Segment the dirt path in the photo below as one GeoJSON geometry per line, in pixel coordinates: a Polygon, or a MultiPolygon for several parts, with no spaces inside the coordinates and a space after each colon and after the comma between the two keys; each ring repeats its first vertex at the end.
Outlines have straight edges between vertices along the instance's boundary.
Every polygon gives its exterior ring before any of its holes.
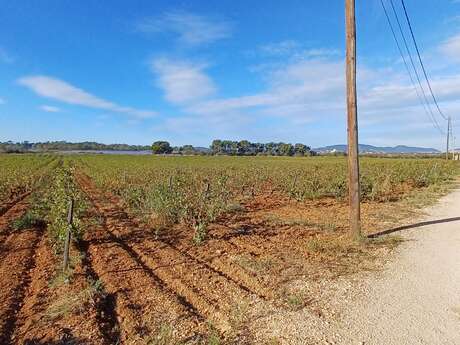
{"type": "Polygon", "coordinates": [[[338,325],[343,340],[337,342],[343,344],[412,344],[460,344],[460,189],[439,200],[438,204],[426,210],[427,215],[424,220],[433,223],[397,232],[408,241],[403,244],[385,270],[376,277],[367,279],[361,286],[362,291],[353,301],[344,306],[342,321],[338,325]]]}
{"type": "Polygon", "coordinates": [[[282,345],[314,344],[361,345],[437,345],[460,345],[460,188],[440,200],[437,204],[424,210],[426,217],[412,223],[418,225],[394,233],[406,240],[388,257],[386,263],[382,263],[384,270],[374,271],[367,271],[330,281],[325,280],[322,284],[323,288],[316,297],[328,302],[321,318],[307,309],[289,312],[279,312],[256,322],[253,327],[260,338],[274,339],[274,343],[282,345]]]}

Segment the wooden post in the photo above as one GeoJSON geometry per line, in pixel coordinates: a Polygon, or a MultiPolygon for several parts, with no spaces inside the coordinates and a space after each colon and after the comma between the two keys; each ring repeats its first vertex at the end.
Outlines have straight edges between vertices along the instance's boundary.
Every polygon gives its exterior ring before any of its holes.
{"type": "Polygon", "coordinates": [[[68,212],[67,219],[67,229],[65,241],[64,246],[63,268],[64,272],[66,272],[68,268],[69,254],[70,249],[71,231],[73,220],[73,215],[74,201],[72,198],[69,202],[68,212]]]}
{"type": "Polygon", "coordinates": [[[168,187],[170,191],[172,188],[173,177],[171,174],[169,177],[168,187]]]}
{"type": "Polygon", "coordinates": [[[204,193],[206,198],[209,196],[210,188],[210,183],[208,182],[206,182],[205,189],[204,193]]]}
{"type": "Polygon", "coordinates": [[[296,173],[293,180],[292,189],[295,190],[297,182],[298,175],[296,173]]]}
{"type": "Polygon", "coordinates": [[[356,240],[361,238],[360,219],[360,193],[358,143],[357,103],[356,78],[356,34],[355,11],[355,0],[345,0],[346,24],[346,76],[347,94],[348,154],[348,172],[349,194],[349,213],[350,233],[352,238],[356,240]]]}
{"type": "Polygon", "coordinates": [[[447,122],[448,123],[447,128],[447,134],[446,151],[446,160],[449,160],[449,149],[450,133],[450,123],[451,119],[449,115],[447,122]]]}

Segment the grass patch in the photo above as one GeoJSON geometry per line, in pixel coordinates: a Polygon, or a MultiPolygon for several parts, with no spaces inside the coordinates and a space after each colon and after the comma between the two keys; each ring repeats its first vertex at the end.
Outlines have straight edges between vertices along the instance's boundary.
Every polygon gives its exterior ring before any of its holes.
{"type": "Polygon", "coordinates": [[[229,320],[233,330],[237,332],[242,329],[249,318],[248,314],[249,310],[249,304],[247,301],[243,300],[238,303],[236,303],[233,307],[231,311],[229,320]]]}
{"type": "Polygon", "coordinates": [[[219,335],[215,329],[213,329],[210,331],[210,335],[208,337],[206,344],[209,345],[221,345],[222,343],[221,339],[219,335]]]}
{"type": "Polygon", "coordinates": [[[265,218],[271,225],[278,226],[290,226],[288,227],[296,226],[312,228],[318,229],[325,232],[335,232],[338,230],[338,226],[335,222],[329,221],[323,222],[325,223],[314,222],[310,220],[301,218],[288,218],[284,219],[279,216],[272,214],[268,214],[265,218]]]}
{"type": "Polygon", "coordinates": [[[308,252],[318,254],[323,254],[344,255],[352,253],[359,253],[363,252],[363,243],[351,241],[351,240],[344,236],[340,237],[330,237],[316,236],[308,242],[306,248],[308,252]]]}
{"type": "Polygon", "coordinates": [[[231,203],[226,206],[226,211],[229,213],[238,213],[243,212],[246,210],[244,206],[238,203],[234,202],[235,203],[231,203]]]}
{"type": "Polygon", "coordinates": [[[103,290],[103,286],[101,281],[97,280],[98,281],[90,281],[88,287],[76,294],[68,295],[64,293],[49,306],[45,313],[45,318],[51,320],[55,320],[63,317],[72,313],[80,312],[84,312],[89,304],[93,303],[96,298],[104,293],[103,290]]]}
{"type": "Polygon", "coordinates": [[[24,215],[17,219],[12,222],[11,227],[14,231],[17,231],[31,228],[44,225],[45,224],[42,218],[38,216],[35,212],[28,210],[24,215]]]}
{"type": "Polygon", "coordinates": [[[174,343],[173,328],[170,324],[162,324],[159,328],[154,337],[147,341],[147,344],[152,345],[167,345],[172,344],[174,343]]]}
{"type": "Polygon", "coordinates": [[[234,261],[241,267],[245,270],[254,275],[267,274],[269,273],[274,264],[273,260],[269,258],[254,258],[247,255],[240,255],[235,257],[234,261]]]}
{"type": "Polygon", "coordinates": [[[291,294],[286,297],[286,303],[290,308],[294,310],[298,310],[302,308],[305,304],[305,301],[303,296],[295,294],[291,294]]]}

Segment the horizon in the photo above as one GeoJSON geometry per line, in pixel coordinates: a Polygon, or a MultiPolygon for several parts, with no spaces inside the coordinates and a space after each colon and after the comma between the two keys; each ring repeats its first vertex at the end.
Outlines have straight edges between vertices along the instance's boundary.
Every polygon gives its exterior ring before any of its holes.
{"type": "MultiPolygon", "coordinates": [[[[9,141],[0,142],[0,144],[4,144],[10,142],[13,144],[21,144],[26,142],[33,145],[35,144],[56,143],[76,144],[91,143],[108,146],[119,145],[124,145],[133,147],[137,146],[138,147],[142,146],[149,147],[154,143],[148,144],[130,144],[119,142],[111,142],[107,143],[92,141],[71,142],[69,141],[63,140],[32,142],[27,141],[17,142],[9,140],[9,141]]],[[[378,146],[365,143],[359,143],[359,146],[369,146],[377,148],[393,148],[404,147],[422,149],[435,149],[442,153],[442,150],[439,150],[433,147],[423,146],[415,146],[399,144],[393,145],[384,145],[378,146]]],[[[321,149],[338,146],[347,146],[346,143],[333,144],[329,144],[318,146],[312,146],[307,143],[300,143],[308,146],[312,150],[321,149]]],[[[208,145],[195,145],[189,144],[181,145],[177,145],[173,142],[168,142],[172,147],[181,147],[185,146],[190,145],[195,148],[211,148],[212,142],[208,145]]],[[[294,142],[272,142],[274,143],[299,144],[294,142]]],[[[233,141],[230,139],[213,139],[213,140],[229,141],[233,141]]],[[[256,142],[248,141],[252,144],[255,144],[256,142]]],[[[453,148],[451,149],[457,150],[457,148],[453,148]]]]}
{"type": "MultiPolygon", "coordinates": [[[[36,4],[6,1],[0,17],[4,28],[0,43],[0,72],[4,76],[0,81],[0,140],[39,142],[64,140],[70,142],[125,143],[131,145],[148,145],[157,140],[166,140],[179,146],[190,144],[196,147],[207,147],[215,137],[254,142],[298,142],[318,148],[346,141],[346,127],[344,65],[344,11],[342,3],[323,4],[293,0],[285,3],[256,1],[251,3],[224,1],[218,3],[170,1],[140,2],[136,7],[117,1],[108,6],[97,3],[64,3],[49,1],[36,4]]],[[[359,142],[375,146],[405,146],[445,149],[445,138],[437,131],[419,103],[394,42],[379,0],[357,3],[358,93],[359,142]]],[[[450,0],[437,2],[409,0],[407,5],[428,74],[441,108],[455,120],[460,108],[460,1],[450,0]]]]}

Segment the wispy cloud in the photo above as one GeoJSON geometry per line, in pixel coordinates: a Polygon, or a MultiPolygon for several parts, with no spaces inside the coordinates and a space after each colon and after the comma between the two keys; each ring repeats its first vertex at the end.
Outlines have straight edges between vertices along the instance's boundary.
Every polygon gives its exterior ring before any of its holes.
{"type": "MultiPolygon", "coordinates": [[[[324,137],[342,135],[333,140],[341,143],[345,139],[346,125],[344,60],[340,53],[317,57],[313,54],[306,54],[300,58],[287,57],[284,64],[280,62],[264,69],[261,75],[266,84],[261,92],[232,97],[218,97],[217,92],[202,99],[191,99],[189,103],[180,104],[183,115],[165,121],[157,130],[164,130],[172,136],[179,135],[183,138],[210,137],[247,138],[254,140],[304,140],[307,135],[311,144],[324,143],[324,137]]],[[[403,143],[412,145],[419,144],[422,137],[425,145],[439,147],[440,136],[422,107],[409,79],[397,62],[391,67],[377,68],[361,63],[358,70],[359,92],[359,114],[361,129],[360,137],[367,143],[386,144],[403,143]],[[404,128],[404,132],[383,133],[399,127],[404,128]],[[376,137],[385,138],[379,141],[376,137]]],[[[460,75],[444,70],[444,74],[432,73],[432,84],[442,108],[448,113],[460,113],[460,75]]],[[[200,76],[212,82],[211,78],[201,69],[200,76]]],[[[438,120],[442,127],[441,119],[438,115],[438,120]]],[[[319,47],[318,52],[325,51],[319,47]]]]}
{"type": "Polygon", "coordinates": [[[337,49],[323,48],[312,48],[300,43],[300,42],[293,40],[284,40],[282,41],[269,43],[260,46],[254,51],[252,55],[260,56],[273,57],[277,58],[282,57],[287,57],[291,60],[311,58],[313,57],[322,58],[341,55],[337,49]]]}
{"type": "Polygon", "coordinates": [[[278,56],[283,55],[289,55],[296,51],[301,47],[300,43],[294,40],[285,40],[279,42],[264,44],[259,47],[259,51],[265,54],[270,55],[278,56]]]}
{"type": "Polygon", "coordinates": [[[318,109],[324,100],[329,97],[328,108],[337,102],[337,98],[343,96],[343,66],[341,62],[325,61],[311,59],[290,64],[277,68],[269,73],[267,90],[261,93],[232,98],[218,99],[197,103],[187,109],[195,113],[222,113],[226,111],[257,109],[271,115],[290,116],[312,114],[314,109],[318,109]]]}
{"type": "Polygon", "coordinates": [[[46,112],[59,112],[62,110],[59,107],[47,105],[41,105],[43,106],[38,107],[42,110],[46,112]]]}
{"type": "Polygon", "coordinates": [[[440,51],[449,58],[456,61],[460,61],[460,34],[458,34],[451,37],[444,42],[440,45],[440,51]]]}
{"type": "Polygon", "coordinates": [[[18,79],[19,84],[29,88],[38,95],[70,104],[84,106],[91,108],[102,109],[120,113],[122,113],[140,118],[148,118],[156,115],[156,112],[149,110],[143,110],[129,107],[121,106],[115,103],[102,99],[87,92],[64,81],[52,77],[40,75],[29,76],[18,79]]]}
{"type": "Polygon", "coordinates": [[[157,80],[157,85],[164,91],[166,99],[173,103],[182,104],[200,100],[216,93],[216,88],[213,82],[203,71],[207,65],[199,64],[186,61],[173,60],[165,58],[158,58],[151,61],[151,69],[156,74],[157,80]]]}
{"type": "Polygon", "coordinates": [[[138,31],[149,33],[156,33],[171,32],[178,35],[178,40],[182,43],[193,46],[203,44],[211,43],[215,41],[229,37],[231,34],[231,24],[222,20],[216,20],[192,13],[181,11],[165,12],[161,17],[153,18],[147,18],[138,23],[136,27],[138,31]]]}

